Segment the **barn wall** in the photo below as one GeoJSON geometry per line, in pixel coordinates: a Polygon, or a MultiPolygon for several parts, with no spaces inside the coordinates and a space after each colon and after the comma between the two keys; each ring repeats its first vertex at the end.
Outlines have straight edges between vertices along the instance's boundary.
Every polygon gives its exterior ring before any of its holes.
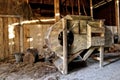
{"type": "Polygon", "coordinates": [[[24,25],[24,51],[28,48],[37,48],[39,51],[41,55],[41,53],[43,48],[44,42],[44,38],[48,28],[53,24],[27,24],[29,25],[24,25]],[[26,31],[27,29],[27,33],[26,31]]]}
{"type": "MultiPolygon", "coordinates": [[[[4,49],[3,40],[3,28],[2,24],[0,24],[0,58],[5,57],[3,56],[4,52],[3,54],[4,51],[3,47],[4,49]]],[[[2,18],[0,18],[0,23],[3,23],[2,22],[2,18]]]]}
{"type": "MultiPolygon", "coordinates": [[[[7,17],[3,17],[1,18],[0,19],[0,59],[4,59],[9,57],[10,55],[14,53],[17,47],[15,47],[16,43],[15,42],[19,43],[18,42],[20,41],[16,39],[15,41],[15,37],[18,37],[14,35],[16,34],[14,33],[17,33],[17,31],[15,31],[13,26],[8,26],[13,23],[18,22],[18,18],[12,17],[14,18],[7,17]]],[[[17,50],[16,52],[18,52],[17,50]]]]}

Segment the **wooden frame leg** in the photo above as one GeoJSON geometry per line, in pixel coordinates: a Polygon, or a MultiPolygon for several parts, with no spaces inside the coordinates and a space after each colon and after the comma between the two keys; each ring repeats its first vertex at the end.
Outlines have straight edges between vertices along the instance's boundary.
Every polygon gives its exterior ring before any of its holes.
{"type": "Polygon", "coordinates": [[[62,22],[63,26],[63,74],[67,74],[68,72],[68,65],[67,52],[67,27],[66,26],[67,22],[65,21],[68,21],[64,19],[62,20],[63,24],[62,22]]]}
{"type": "Polygon", "coordinates": [[[104,47],[102,46],[100,46],[100,67],[104,67],[103,66],[104,54],[104,47]]]}

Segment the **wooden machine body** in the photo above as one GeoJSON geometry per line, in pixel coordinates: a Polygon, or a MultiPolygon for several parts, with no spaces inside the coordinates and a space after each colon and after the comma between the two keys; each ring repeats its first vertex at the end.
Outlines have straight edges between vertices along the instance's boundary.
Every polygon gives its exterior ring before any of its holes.
{"type": "MultiPolygon", "coordinates": [[[[112,41],[111,43],[112,40],[110,40],[111,39],[110,37],[112,36],[107,36],[107,38],[105,38],[105,35],[106,33],[110,33],[110,29],[109,31],[107,30],[105,34],[105,28],[104,21],[105,20],[92,20],[91,17],[86,16],[72,15],[68,15],[65,17],[63,18],[67,20],[66,27],[69,27],[70,31],[71,29],[74,34],[74,40],[71,50],[71,54],[74,54],[78,52],[83,49],[87,49],[93,46],[102,46],[100,45],[106,46],[111,45],[112,41]],[[109,42],[108,44],[107,40],[104,39],[109,39],[109,42]],[[80,32],[79,30],[80,28],[80,32]]],[[[62,47],[59,43],[58,38],[59,33],[62,31],[63,31],[62,25],[62,21],[61,20],[59,21],[54,25],[52,26],[52,30],[51,30],[49,38],[50,46],[52,50],[53,51],[58,54],[63,54],[60,52],[63,52],[62,47]]]]}
{"type": "Polygon", "coordinates": [[[88,50],[82,58],[82,60],[84,60],[85,61],[96,48],[100,48],[100,66],[102,66],[103,61],[103,57],[104,49],[102,49],[106,46],[110,46],[112,44],[111,31],[107,28],[106,28],[104,24],[104,20],[94,20],[90,17],[88,16],[72,15],[68,15],[66,16],[57,22],[52,26],[50,28],[47,33],[47,35],[45,39],[46,41],[46,43],[50,49],[51,50],[56,53],[56,54],[59,58],[54,62],[55,66],[64,74],[67,74],[67,67],[68,63],[69,63],[82,53],[85,49],[89,49],[88,50]],[[73,44],[72,44],[70,48],[65,48],[67,47],[66,40],[67,37],[64,37],[68,34],[66,34],[67,30],[71,30],[73,32],[74,38],[73,44]],[[58,35],[59,35],[61,31],[66,32],[63,35],[63,46],[61,46],[58,39],[58,35]],[[109,36],[105,36],[108,34],[109,32],[109,36]],[[109,42],[107,41],[108,39],[109,41],[109,42]]]}

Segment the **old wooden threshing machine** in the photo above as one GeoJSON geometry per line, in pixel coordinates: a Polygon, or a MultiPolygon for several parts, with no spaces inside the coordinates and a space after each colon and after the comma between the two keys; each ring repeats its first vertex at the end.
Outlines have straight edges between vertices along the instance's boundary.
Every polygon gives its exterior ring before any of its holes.
{"type": "Polygon", "coordinates": [[[57,22],[52,26],[49,29],[47,33],[47,36],[45,37],[45,41],[51,51],[55,52],[55,53],[58,57],[55,61],[54,63],[57,68],[64,74],[67,74],[68,64],[69,63],[75,59],[76,57],[80,56],[81,60],[86,60],[96,48],[99,48],[100,54],[99,58],[100,64],[100,66],[102,66],[103,60],[104,47],[106,46],[110,46],[112,43],[112,37],[110,36],[108,36],[108,34],[110,35],[111,34],[110,30],[106,28],[104,24],[104,20],[95,20],[88,16],[72,15],[68,15],[66,16],[57,22]],[[86,53],[82,56],[79,55],[86,49],[88,49],[86,53]],[[107,38],[106,36],[107,34],[107,38]]]}

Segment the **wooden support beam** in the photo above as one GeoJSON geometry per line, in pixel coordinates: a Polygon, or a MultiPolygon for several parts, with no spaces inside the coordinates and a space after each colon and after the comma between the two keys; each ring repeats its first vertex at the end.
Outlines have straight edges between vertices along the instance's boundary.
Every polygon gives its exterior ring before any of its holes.
{"type": "MultiPolygon", "coordinates": [[[[23,52],[23,40],[24,42],[23,37],[23,26],[21,24],[19,25],[20,29],[20,52],[23,52]]],[[[20,23],[21,23],[21,17],[20,19],[20,23]]]]}
{"type": "Polygon", "coordinates": [[[29,0],[26,0],[27,4],[29,3],[29,0]]]}
{"type": "Polygon", "coordinates": [[[90,0],[90,15],[92,18],[93,20],[93,9],[92,0],[90,0]]]}
{"type": "Polygon", "coordinates": [[[23,52],[23,28],[24,27],[20,26],[20,52],[23,52]]]}
{"type": "Polygon", "coordinates": [[[60,7],[59,0],[54,0],[54,9],[55,17],[56,23],[60,18],[60,7]]]}
{"type": "Polygon", "coordinates": [[[65,13],[68,14],[67,4],[67,0],[65,0],[65,13]]]}
{"type": "Polygon", "coordinates": [[[0,15],[0,17],[6,18],[10,17],[8,18],[16,18],[14,17],[19,18],[22,16],[18,15],[0,15]]]}
{"type": "MultiPolygon", "coordinates": [[[[118,32],[118,35],[120,35],[120,12],[119,12],[119,3],[120,3],[119,0],[115,0],[115,20],[116,20],[117,32],[118,32]]],[[[120,37],[120,36],[119,36],[120,37]]]]}
{"type": "Polygon", "coordinates": [[[23,25],[22,27],[21,22],[22,18],[17,18],[19,22],[19,25],[14,26],[15,28],[14,27],[15,35],[14,41],[15,43],[15,48],[14,46],[15,52],[23,52],[23,50],[24,44],[23,46],[24,40],[23,29],[23,25]]]}
{"type": "Polygon", "coordinates": [[[92,8],[98,8],[104,5],[105,5],[110,2],[114,0],[102,0],[100,1],[92,6],[94,7],[92,8]]]}
{"type": "Polygon", "coordinates": [[[100,46],[100,67],[103,67],[103,63],[104,55],[104,47],[102,46],[100,46]]]}
{"type": "Polygon", "coordinates": [[[23,42],[24,46],[23,44],[24,48],[24,52],[25,51],[30,47],[30,40],[31,36],[30,38],[30,32],[29,27],[26,26],[28,25],[23,25],[23,33],[24,37],[23,35],[24,43],[23,42]]]}
{"type": "MultiPolygon", "coordinates": [[[[70,55],[68,60],[68,64],[69,63],[82,53],[84,50],[80,50],[80,51],[74,54],[75,55],[70,55]]],[[[82,59],[82,58],[81,57],[81,59],[82,59]]]]}
{"type": "Polygon", "coordinates": [[[84,62],[92,53],[95,49],[95,47],[92,47],[92,49],[91,47],[83,57],[84,62]]]}
{"type": "Polygon", "coordinates": [[[62,19],[63,29],[63,74],[67,74],[68,72],[68,65],[67,60],[68,62],[67,57],[67,26],[66,28],[67,24],[66,26],[67,22],[65,19],[62,19]]]}
{"type": "Polygon", "coordinates": [[[78,0],[78,14],[80,15],[81,14],[80,9],[80,0],[78,0]]]}
{"type": "Polygon", "coordinates": [[[74,15],[74,0],[70,1],[71,3],[72,11],[72,15],[74,15]]]}

